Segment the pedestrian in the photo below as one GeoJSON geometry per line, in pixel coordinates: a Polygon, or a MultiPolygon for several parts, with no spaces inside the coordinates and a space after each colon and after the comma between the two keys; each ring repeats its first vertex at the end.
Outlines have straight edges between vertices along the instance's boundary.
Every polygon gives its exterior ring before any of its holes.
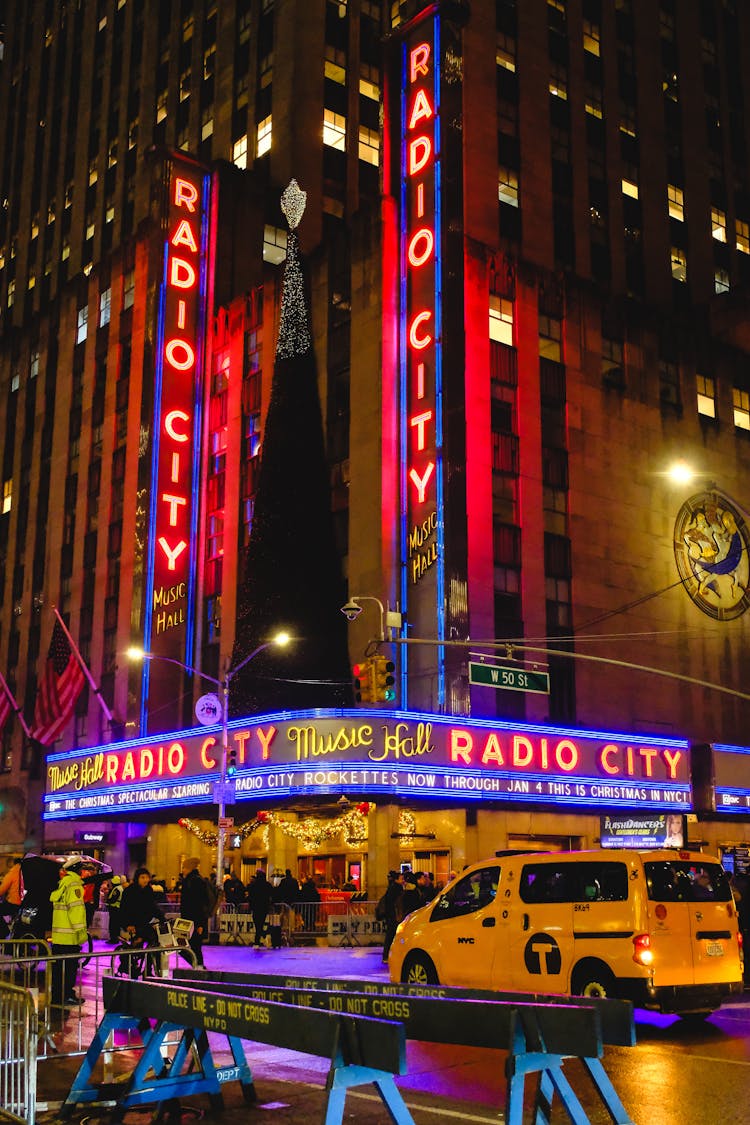
{"type": "MultiPolygon", "coordinates": [[[[80,954],[81,948],[87,936],[86,914],[83,882],[79,873],[83,861],[81,856],[71,856],[60,868],[58,885],[49,896],[52,907],[52,922],[50,941],[53,958],[58,958],[64,954],[80,954]]],[[[79,960],[75,957],[67,957],[63,960],[53,959],[52,974],[52,1002],[53,1006],[77,1005],[81,1003],[74,990],[78,971],[79,960]]]]}
{"type": "Polygon", "coordinates": [[[17,858],[8,870],[0,883],[0,897],[3,901],[0,907],[0,919],[7,920],[3,926],[1,936],[7,936],[8,931],[18,913],[23,896],[23,887],[21,875],[21,859],[17,858]]]}
{"type": "Polygon", "coordinates": [[[403,908],[402,904],[403,896],[404,874],[400,871],[390,871],[388,876],[389,882],[384,896],[385,926],[385,933],[382,957],[383,963],[387,962],[390,949],[395,936],[396,930],[403,916],[403,908]]]}
{"type": "Polygon", "coordinates": [[[121,902],[124,891],[122,877],[118,875],[114,875],[111,881],[111,888],[107,897],[106,904],[109,917],[109,942],[115,944],[119,943],[120,937],[121,926],[120,919],[120,912],[121,902]]]}
{"type": "Polygon", "coordinates": [[[267,879],[263,869],[258,869],[250,885],[248,892],[248,899],[249,909],[252,916],[255,930],[255,947],[259,949],[261,945],[266,919],[271,906],[273,895],[273,890],[267,879]]]}
{"type": "MultiPolygon", "coordinates": [[[[149,870],[140,866],[135,872],[132,882],[123,893],[120,906],[120,922],[122,931],[127,931],[131,941],[140,941],[146,946],[154,947],[158,945],[158,933],[155,927],[157,923],[163,921],[164,916],[159,905],[157,895],[153,887],[149,870]]],[[[130,975],[135,978],[138,974],[142,959],[134,956],[130,956],[130,975]]],[[[149,958],[149,967],[156,972],[158,955],[152,954],[149,958]]]]}
{"type": "Polygon", "coordinates": [[[225,877],[224,886],[224,897],[226,903],[236,909],[245,903],[246,899],[246,894],[244,884],[233,872],[225,877]]]}
{"type": "Polygon", "coordinates": [[[187,919],[193,923],[193,930],[188,943],[194,954],[198,968],[205,968],[202,949],[206,934],[208,919],[211,913],[211,903],[206,881],[201,875],[199,869],[200,860],[194,857],[185,859],[182,865],[182,877],[180,907],[180,917],[187,919]]]}
{"type": "Polygon", "coordinates": [[[304,880],[300,889],[299,898],[299,902],[320,902],[321,900],[319,891],[313,878],[310,876],[304,880]]]}
{"type": "Polygon", "coordinates": [[[419,872],[417,875],[417,885],[423,905],[431,901],[435,896],[437,892],[433,882],[431,882],[429,875],[425,872],[419,872]]]}
{"type": "Polygon", "coordinates": [[[423,900],[418,887],[418,882],[417,875],[413,872],[409,871],[404,874],[404,881],[401,905],[402,919],[423,905],[423,900]]]}
{"type": "Polygon", "coordinates": [[[298,901],[300,894],[299,884],[292,874],[288,867],[276,890],[275,899],[278,903],[283,903],[291,907],[298,901]]]}

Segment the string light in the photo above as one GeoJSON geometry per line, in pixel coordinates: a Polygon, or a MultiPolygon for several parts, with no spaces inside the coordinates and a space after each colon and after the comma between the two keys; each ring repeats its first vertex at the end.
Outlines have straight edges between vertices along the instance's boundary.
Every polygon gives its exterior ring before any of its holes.
{"type": "MultiPolygon", "coordinates": [[[[272,811],[260,811],[254,819],[237,827],[233,834],[238,835],[244,840],[259,830],[264,829],[267,843],[267,832],[269,827],[277,828],[289,837],[297,840],[305,849],[313,850],[342,836],[346,845],[352,848],[363,847],[368,841],[368,815],[376,808],[372,802],[361,802],[352,809],[334,818],[325,820],[311,817],[298,821],[289,820],[272,811]]],[[[186,817],[179,820],[179,825],[193,834],[203,843],[209,846],[216,846],[219,836],[215,829],[204,829],[192,819],[186,817]]],[[[416,819],[409,810],[399,810],[399,834],[407,839],[416,833],[416,819]]]]}
{"type": "Polygon", "coordinates": [[[287,240],[287,254],[284,271],[279,333],[276,352],[277,359],[288,359],[305,354],[312,346],[305,294],[304,279],[301,265],[298,240],[296,230],[304,212],[307,196],[293,178],[281,196],[281,206],[290,228],[287,240]]]}

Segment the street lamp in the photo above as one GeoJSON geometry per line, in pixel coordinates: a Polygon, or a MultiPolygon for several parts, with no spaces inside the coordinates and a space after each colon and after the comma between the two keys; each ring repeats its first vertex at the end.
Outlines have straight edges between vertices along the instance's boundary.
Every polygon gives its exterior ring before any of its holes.
{"type": "Polygon", "coordinates": [[[222,736],[220,760],[220,777],[218,785],[218,798],[215,802],[218,807],[217,852],[217,862],[216,881],[218,891],[222,890],[224,858],[226,795],[228,752],[229,696],[232,680],[249,662],[263,651],[273,646],[284,647],[289,644],[292,639],[288,633],[282,631],[250,652],[238,665],[226,668],[223,678],[219,679],[174,658],[148,652],[136,646],[129,647],[126,653],[128,658],[135,661],[154,660],[170,663],[181,668],[190,675],[196,675],[217,687],[220,692],[222,736]]]}

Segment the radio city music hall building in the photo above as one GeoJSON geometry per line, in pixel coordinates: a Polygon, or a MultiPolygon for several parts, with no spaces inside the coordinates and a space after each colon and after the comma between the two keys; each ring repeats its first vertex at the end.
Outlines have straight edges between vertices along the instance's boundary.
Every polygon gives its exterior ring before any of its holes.
{"type": "Polygon", "coordinates": [[[748,627],[746,498],[750,445],[746,302],[750,263],[747,102],[748,15],[741,5],[543,0],[429,4],[268,0],[105,0],[57,5],[11,4],[0,71],[0,357],[3,499],[0,521],[0,668],[30,721],[57,604],[118,724],[110,727],[93,691],[83,691],[63,738],[45,751],[9,721],[2,734],[3,849],[90,844],[121,865],[144,859],[164,873],[198,846],[209,869],[219,730],[194,726],[193,705],[202,688],[162,661],[145,676],[123,657],[130,643],[216,676],[232,650],[278,331],[287,230],[278,199],[293,176],[309,195],[301,227],[336,530],[350,592],[363,608],[349,630],[352,663],[383,626],[378,603],[403,617],[383,651],[396,663],[395,708],[358,706],[339,712],[244,717],[229,724],[238,764],[233,865],[240,874],[261,862],[344,876],[353,863],[372,887],[401,861],[442,874],[503,847],[591,846],[600,836],[600,815],[696,814],[688,834],[714,847],[744,842],[750,778],[744,746],[750,715],[742,670],[748,627]],[[361,806],[349,835],[331,834],[333,822],[361,806]],[[315,820],[318,836],[288,828],[315,820]]]}

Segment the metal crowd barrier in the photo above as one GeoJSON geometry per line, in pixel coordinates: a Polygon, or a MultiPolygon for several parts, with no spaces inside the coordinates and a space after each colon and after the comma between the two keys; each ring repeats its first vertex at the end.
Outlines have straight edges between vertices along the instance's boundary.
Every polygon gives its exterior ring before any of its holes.
{"type": "Polygon", "coordinates": [[[0,985],[0,1040],[2,1047],[0,1054],[0,1120],[27,1125],[35,1125],[37,1098],[37,1049],[38,1033],[35,997],[31,990],[1,980],[0,985]]]}
{"type": "MultiPolygon", "coordinates": [[[[218,935],[220,944],[229,944],[250,946],[254,944],[256,933],[253,917],[246,905],[237,906],[225,903],[219,907],[216,915],[218,922],[218,935]]],[[[292,911],[284,904],[273,904],[266,918],[262,940],[264,944],[272,944],[291,945],[292,911]]]]}
{"type": "Polygon", "coordinates": [[[384,924],[375,918],[376,903],[372,901],[329,900],[318,902],[298,902],[291,908],[292,918],[290,934],[292,944],[315,944],[322,942],[332,946],[378,945],[383,943],[384,933],[384,924]]]}

